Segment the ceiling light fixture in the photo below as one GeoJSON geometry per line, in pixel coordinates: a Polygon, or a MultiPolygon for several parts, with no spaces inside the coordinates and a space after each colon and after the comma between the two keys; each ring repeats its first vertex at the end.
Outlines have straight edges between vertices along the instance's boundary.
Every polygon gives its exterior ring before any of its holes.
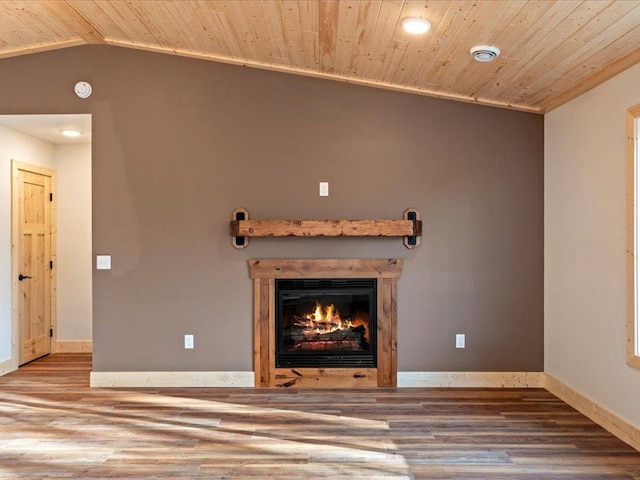
{"type": "Polygon", "coordinates": [[[408,18],[403,20],[402,25],[405,31],[411,34],[423,34],[430,30],[431,26],[430,22],[426,20],[418,18],[408,18]]]}
{"type": "Polygon", "coordinates": [[[491,62],[499,56],[501,52],[497,47],[488,45],[478,45],[470,49],[470,54],[476,61],[481,62],[491,62]]]}
{"type": "Polygon", "coordinates": [[[81,132],[77,130],[71,129],[66,129],[61,131],[64,136],[71,137],[79,137],[81,134],[81,132]]]}

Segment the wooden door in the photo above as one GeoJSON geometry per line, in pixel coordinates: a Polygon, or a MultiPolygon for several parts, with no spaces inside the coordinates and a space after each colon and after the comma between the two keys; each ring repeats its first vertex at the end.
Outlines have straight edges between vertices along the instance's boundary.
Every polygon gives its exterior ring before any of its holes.
{"type": "Polygon", "coordinates": [[[15,191],[14,198],[17,202],[17,248],[17,267],[18,295],[19,361],[20,365],[51,353],[52,291],[52,279],[51,273],[53,265],[52,242],[52,220],[53,202],[52,185],[53,171],[39,167],[32,167],[18,162],[15,172],[15,191]]]}

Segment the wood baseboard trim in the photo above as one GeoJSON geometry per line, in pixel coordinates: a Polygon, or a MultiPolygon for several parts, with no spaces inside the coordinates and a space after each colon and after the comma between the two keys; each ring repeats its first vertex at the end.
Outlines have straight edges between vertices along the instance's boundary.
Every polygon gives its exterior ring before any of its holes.
{"type": "Polygon", "coordinates": [[[92,340],[87,340],[85,341],[56,341],[53,347],[53,353],[92,353],[92,340]]]}
{"type": "MultiPolygon", "coordinates": [[[[113,387],[254,387],[254,372],[91,372],[90,385],[94,387],[108,388],[113,387]]],[[[398,372],[398,388],[433,387],[462,388],[543,388],[542,372],[398,372]]]]}
{"type": "Polygon", "coordinates": [[[2,376],[6,374],[16,370],[17,368],[14,363],[13,359],[10,358],[3,361],[0,361],[0,376],[2,376]]]}
{"type": "Polygon", "coordinates": [[[543,388],[542,372],[398,372],[398,388],[418,387],[473,388],[543,388]]]}
{"type": "Polygon", "coordinates": [[[90,379],[90,386],[103,388],[116,387],[254,387],[254,372],[91,372],[90,379]]]}
{"type": "Polygon", "coordinates": [[[640,451],[640,427],[629,422],[595,401],[546,372],[543,377],[544,384],[544,388],[575,409],[635,449],[640,451]]]}

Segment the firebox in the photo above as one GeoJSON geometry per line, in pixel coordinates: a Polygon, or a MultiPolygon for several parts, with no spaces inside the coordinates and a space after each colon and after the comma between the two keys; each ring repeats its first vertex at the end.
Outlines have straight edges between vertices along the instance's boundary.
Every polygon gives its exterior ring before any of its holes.
{"type": "Polygon", "coordinates": [[[347,279],[275,279],[276,318],[276,367],[376,367],[376,335],[377,331],[376,292],[376,279],[351,278],[347,279]]]}

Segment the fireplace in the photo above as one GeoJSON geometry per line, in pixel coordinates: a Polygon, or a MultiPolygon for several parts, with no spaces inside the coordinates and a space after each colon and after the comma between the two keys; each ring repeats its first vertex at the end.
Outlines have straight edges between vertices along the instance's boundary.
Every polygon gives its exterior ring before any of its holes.
{"type": "Polygon", "coordinates": [[[338,368],[361,367],[376,367],[376,340],[377,336],[376,317],[376,279],[279,279],[275,281],[276,319],[275,318],[276,338],[275,367],[334,367],[338,368]]]}
{"type": "Polygon", "coordinates": [[[384,259],[249,259],[249,271],[254,283],[254,367],[256,387],[311,388],[353,388],[394,387],[397,383],[397,282],[402,270],[402,258],[384,259]],[[327,333],[334,328],[333,335],[327,333]]]}

